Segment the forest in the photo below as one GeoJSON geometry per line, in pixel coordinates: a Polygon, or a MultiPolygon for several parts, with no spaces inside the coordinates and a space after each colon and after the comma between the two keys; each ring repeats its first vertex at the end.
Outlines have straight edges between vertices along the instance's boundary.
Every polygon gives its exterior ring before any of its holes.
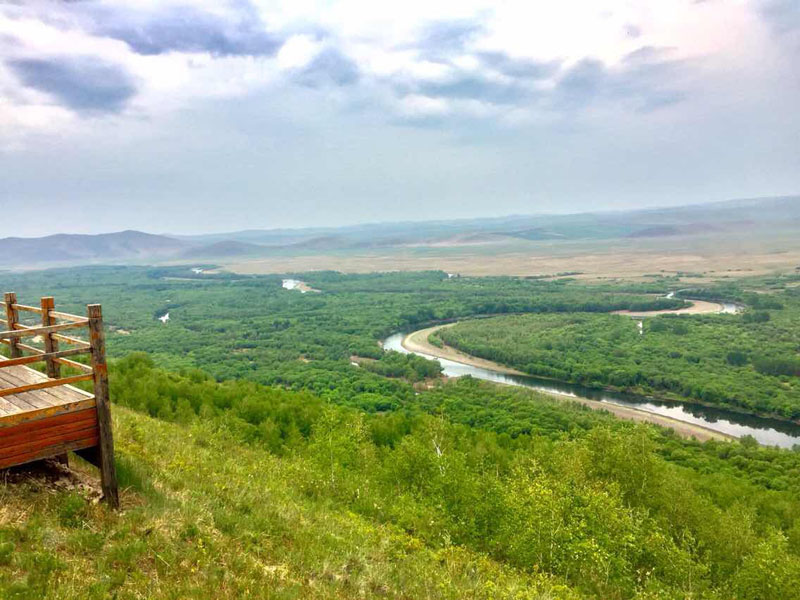
{"type": "Polygon", "coordinates": [[[670,398],[689,399],[751,413],[775,415],[792,420],[800,420],[800,330],[796,325],[800,320],[800,294],[792,288],[760,302],[770,308],[750,308],[739,314],[697,315],[663,315],[644,319],[641,334],[635,319],[622,315],[579,314],[518,315],[466,321],[434,333],[442,342],[471,354],[512,366],[527,373],[597,387],[610,387],[640,394],[655,394],[670,398]]]}
{"type": "MultiPolygon", "coordinates": [[[[562,378],[636,389],[686,375],[695,386],[690,396],[739,384],[742,409],[794,415],[796,380],[781,366],[796,354],[798,298],[791,280],[746,282],[771,289],[770,299],[737,315],[647,318],[642,336],[629,316],[604,314],[615,310],[675,308],[685,301],[664,298],[672,282],[591,285],[571,280],[449,277],[439,272],[348,275],[326,272],[291,275],[321,292],[304,294],[282,288],[280,276],[195,275],[187,268],[97,267],[4,275],[4,285],[32,304],[43,293],[54,295],[61,309],[80,313],[80,304],[102,302],[106,313],[119,468],[129,507],[120,517],[88,505],[71,490],[49,495],[30,485],[21,501],[8,485],[0,486],[4,510],[15,516],[36,507],[37,519],[9,518],[0,527],[0,598],[50,598],[86,578],[93,598],[257,596],[258,582],[267,576],[278,597],[379,596],[449,598],[800,598],[800,452],[759,446],[752,440],[702,443],[681,438],[668,429],[618,420],[608,413],[533,392],[466,379],[439,379],[439,364],[411,355],[383,352],[378,342],[390,333],[438,322],[465,320],[442,334],[445,342],[499,353],[492,358],[526,369],[560,352],[565,357],[562,378]],[[602,381],[606,373],[623,375],[631,363],[642,379],[602,381]],[[654,364],[681,364],[655,374],[654,364]]],[[[703,398],[710,403],[733,403],[731,394],[703,398]]],[[[744,284],[736,285],[732,299],[745,304],[744,284]]]]}

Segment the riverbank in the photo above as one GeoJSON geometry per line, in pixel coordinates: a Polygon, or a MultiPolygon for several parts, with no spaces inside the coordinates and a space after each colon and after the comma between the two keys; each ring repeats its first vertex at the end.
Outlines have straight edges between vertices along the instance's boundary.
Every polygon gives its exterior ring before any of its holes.
{"type": "MultiPolygon", "coordinates": [[[[560,400],[576,402],[596,410],[605,410],[620,418],[636,422],[645,422],[672,429],[680,436],[686,438],[694,438],[700,441],[714,440],[723,441],[733,441],[736,437],[695,424],[689,423],[663,415],[616,404],[581,398],[568,394],[555,391],[537,390],[538,392],[560,400]]],[[[491,361],[472,356],[446,345],[439,347],[428,342],[429,335],[440,329],[453,326],[455,322],[431,327],[414,332],[403,337],[401,344],[407,351],[444,359],[479,368],[493,370],[504,374],[525,376],[525,373],[491,361]]]]}
{"type": "Polygon", "coordinates": [[[716,314],[724,312],[724,305],[720,303],[701,300],[688,300],[692,303],[685,308],[677,309],[668,309],[652,311],[635,311],[625,310],[613,311],[613,314],[620,314],[635,317],[647,317],[665,314],[685,315],[712,314],[716,314]]]}

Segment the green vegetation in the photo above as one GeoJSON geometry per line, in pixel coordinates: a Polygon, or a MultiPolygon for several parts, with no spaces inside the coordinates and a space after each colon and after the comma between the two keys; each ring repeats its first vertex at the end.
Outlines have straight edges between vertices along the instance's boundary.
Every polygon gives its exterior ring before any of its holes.
{"type": "MultiPolygon", "coordinates": [[[[731,382],[776,381],[776,398],[793,407],[795,378],[764,373],[795,355],[798,298],[787,291],[775,296],[783,308],[760,306],[770,319],[721,316],[650,319],[641,337],[630,318],[594,313],[627,308],[662,308],[682,301],[654,298],[660,284],[615,286],[500,278],[447,278],[442,272],[347,276],[328,272],[297,276],[323,293],[303,294],[281,289],[279,277],[193,276],[185,269],[91,268],[7,276],[23,301],[48,291],[72,311],[81,303],[102,301],[110,327],[111,381],[124,511],[115,515],[70,489],[32,481],[0,484],[0,598],[451,598],[800,598],[800,453],[753,444],[686,441],[663,429],[617,420],[609,414],[523,390],[466,379],[437,381],[438,363],[381,350],[377,342],[388,333],[437,321],[485,315],[447,330],[459,333],[481,327],[487,345],[515,339],[513,323],[551,323],[553,345],[583,336],[578,347],[564,346],[571,373],[591,372],[583,382],[600,384],[602,339],[625,353],[608,352],[605,363],[639,356],[638,369],[675,360],[704,370],[703,389],[724,390],[731,382]],[[636,354],[649,337],[663,342],[636,354]],[[167,325],[156,319],[169,311],[167,325]]],[[[506,350],[528,351],[523,342],[506,350]]],[[[684,375],[663,370],[661,377],[684,375]]]]}
{"type": "Polygon", "coordinates": [[[689,399],[752,413],[771,414],[794,420],[800,419],[800,359],[796,356],[800,345],[800,297],[785,292],[772,300],[772,306],[782,306],[780,310],[745,312],[740,315],[704,315],[682,316],[666,315],[645,319],[641,336],[635,320],[621,315],[576,314],[520,315],[468,321],[437,331],[436,335],[445,343],[473,355],[502,363],[531,374],[598,387],[608,386],[636,393],[656,394],[678,399],[689,399]]]}
{"type": "Polygon", "coordinates": [[[401,377],[413,382],[437,373],[438,365],[425,365],[425,360],[383,353],[377,342],[394,331],[414,328],[430,322],[474,315],[516,312],[585,311],[656,308],[682,305],[683,301],[631,293],[631,288],[616,293],[567,283],[508,278],[449,278],[441,272],[346,275],[328,272],[296,275],[323,293],[307,294],[282,289],[279,276],[244,277],[227,274],[196,275],[188,268],[98,267],[37,272],[5,278],[4,286],[17,292],[21,300],[54,294],[64,310],[82,311],[86,303],[102,302],[110,330],[108,349],[112,357],[122,357],[133,351],[147,351],[161,364],[171,368],[200,367],[219,380],[241,379],[311,391],[331,401],[369,408],[376,394],[391,404],[412,398],[415,390],[406,382],[384,377],[401,377]],[[376,360],[360,369],[350,365],[352,354],[376,360]],[[170,321],[165,325],[157,319],[169,311],[170,321]]]}
{"type": "MultiPolygon", "coordinates": [[[[467,427],[454,411],[459,397],[474,398],[466,404],[505,405],[493,387],[468,381],[439,386],[421,406],[409,405],[391,413],[371,415],[346,407],[334,407],[311,395],[241,382],[217,383],[196,370],[180,375],[154,368],[148,356],[134,355],[116,364],[111,375],[117,403],[137,409],[135,413],[118,406],[115,416],[123,485],[132,487],[121,516],[88,505],[68,491],[44,495],[33,485],[0,487],[5,512],[0,527],[0,547],[7,549],[0,570],[0,593],[9,598],[88,597],[287,597],[562,597],[639,598],[676,597],[731,598],[798,597],[795,581],[800,574],[800,504],[794,492],[768,490],[731,472],[709,475],[666,461],[660,454],[671,444],[682,444],[653,427],[633,425],[522,391],[543,410],[530,412],[531,434],[490,431],[500,424],[467,427]],[[551,420],[557,415],[579,426],[560,430],[551,420]],[[141,411],[161,416],[162,422],[140,415],[141,411]],[[32,505],[36,518],[20,518],[32,505]]],[[[702,445],[687,445],[686,455],[706,456],[711,467],[718,459],[702,445]]],[[[750,448],[754,461],[772,456],[777,451],[750,448]]]]}

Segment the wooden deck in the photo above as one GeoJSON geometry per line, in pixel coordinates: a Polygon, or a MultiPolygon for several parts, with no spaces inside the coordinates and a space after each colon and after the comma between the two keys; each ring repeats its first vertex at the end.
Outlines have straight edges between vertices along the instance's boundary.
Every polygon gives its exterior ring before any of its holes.
{"type": "MultiPolygon", "coordinates": [[[[60,386],[0,397],[0,469],[71,451],[94,447],[98,444],[98,429],[95,399],[93,395],[71,386],[60,386]]],[[[0,391],[38,383],[49,380],[45,375],[25,366],[0,367],[0,391]]]]}
{"type": "Polygon", "coordinates": [[[114,508],[119,505],[114,458],[102,313],[99,305],[88,305],[86,318],[56,311],[51,297],[41,298],[41,308],[18,304],[14,293],[7,293],[2,304],[6,318],[0,320],[9,329],[0,332],[0,341],[9,347],[9,357],[0,356],[0,469],[52,457],[67,461],[67,452],[75,451],[100,468],[104,496],[114,508]],[[42,325],[25,324],[19,319],[22,312],[38,314],[42,325]],[[86,329],[89,340],[64,335],[64,330],[86,329]],[[81,381],[92,381],[94,393],[90,393],[70,385],[81,381]],[[69,358],[80,354],[89,355],[90,365],[74,361],[69,358]],[[35,363],[44,363],[45,373],[26,366],[35,363]],[[72,347],[59,351],[59,342],[72,347]],[[73,373],[62,375],[62,367],[73,373]],[[22,338],[31,338],[30,343],[22,343],[22,338]]]}

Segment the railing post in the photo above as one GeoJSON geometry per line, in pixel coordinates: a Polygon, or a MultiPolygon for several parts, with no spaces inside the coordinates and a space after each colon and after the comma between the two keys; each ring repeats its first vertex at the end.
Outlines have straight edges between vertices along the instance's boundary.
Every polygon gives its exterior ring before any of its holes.
{"type": "MultiPolygon", "coordinates": [[[[54,297],[43,297],[40,304],[42,311],[42,326],[47,327],[56,324],[56,319],[50,315],[50,311],[54,309],[54,297]]],[[[59,378],[61,374],[60,365],[52,358],[46,358],[46,372],[48,377],[54,379],[59,378]]],[[[53,337],[53,333],[47,333],[43,335],[45,351],[47,353],[58,352],[58,343],[53,337]]],[[[68,466],[69,460],[67,453],[63,453],[54,457],[63,465],[68,466]]]]}
{"type": "Polygon", "coordinates": [[[114,509],[119,508],[119,496],[114,457],[114,449],[110,408],[108,375],[105,351],[105,337],[103,329],[102,310],[99,304],[87,305],[87,314],[89,321],[89,331],[91,351],[91,361],[93,369],[94,392],[97,410],[99,434],[99,464],[101,472],[101,481],[103,493],[106,500],[114,509]]]}
{"type": "MultiPolygon", "coordinates": [[[[8,292],[4,294],[4,299],[6,306],[7,329],[11,331],[15,330],[18,322],[18,311],[12,306],[17,303],[16,293],[12,292],[8,292]]],[[[16,338],[9,338],[10,355],[10,358],[19,358],[22,354],[18,346],[19,340],[16,338]]]]}
{"type": "MultiPolygon", "coordinates": [[[[41,297],[42,321],[42,326],[47,327],[55,324],[57,320],[50,315],[50,311],[54,310],[54,297],[41,297]]],[[[55,362],[53,358],[46,358],[46,372],[48,377],[52,378],[56,378],[60,377],[60,365],[55,362]]],[[[58,343],[53,337],[52,333],[43,333],[45,353],[52,353],[58,351],[58,343]]]]}

